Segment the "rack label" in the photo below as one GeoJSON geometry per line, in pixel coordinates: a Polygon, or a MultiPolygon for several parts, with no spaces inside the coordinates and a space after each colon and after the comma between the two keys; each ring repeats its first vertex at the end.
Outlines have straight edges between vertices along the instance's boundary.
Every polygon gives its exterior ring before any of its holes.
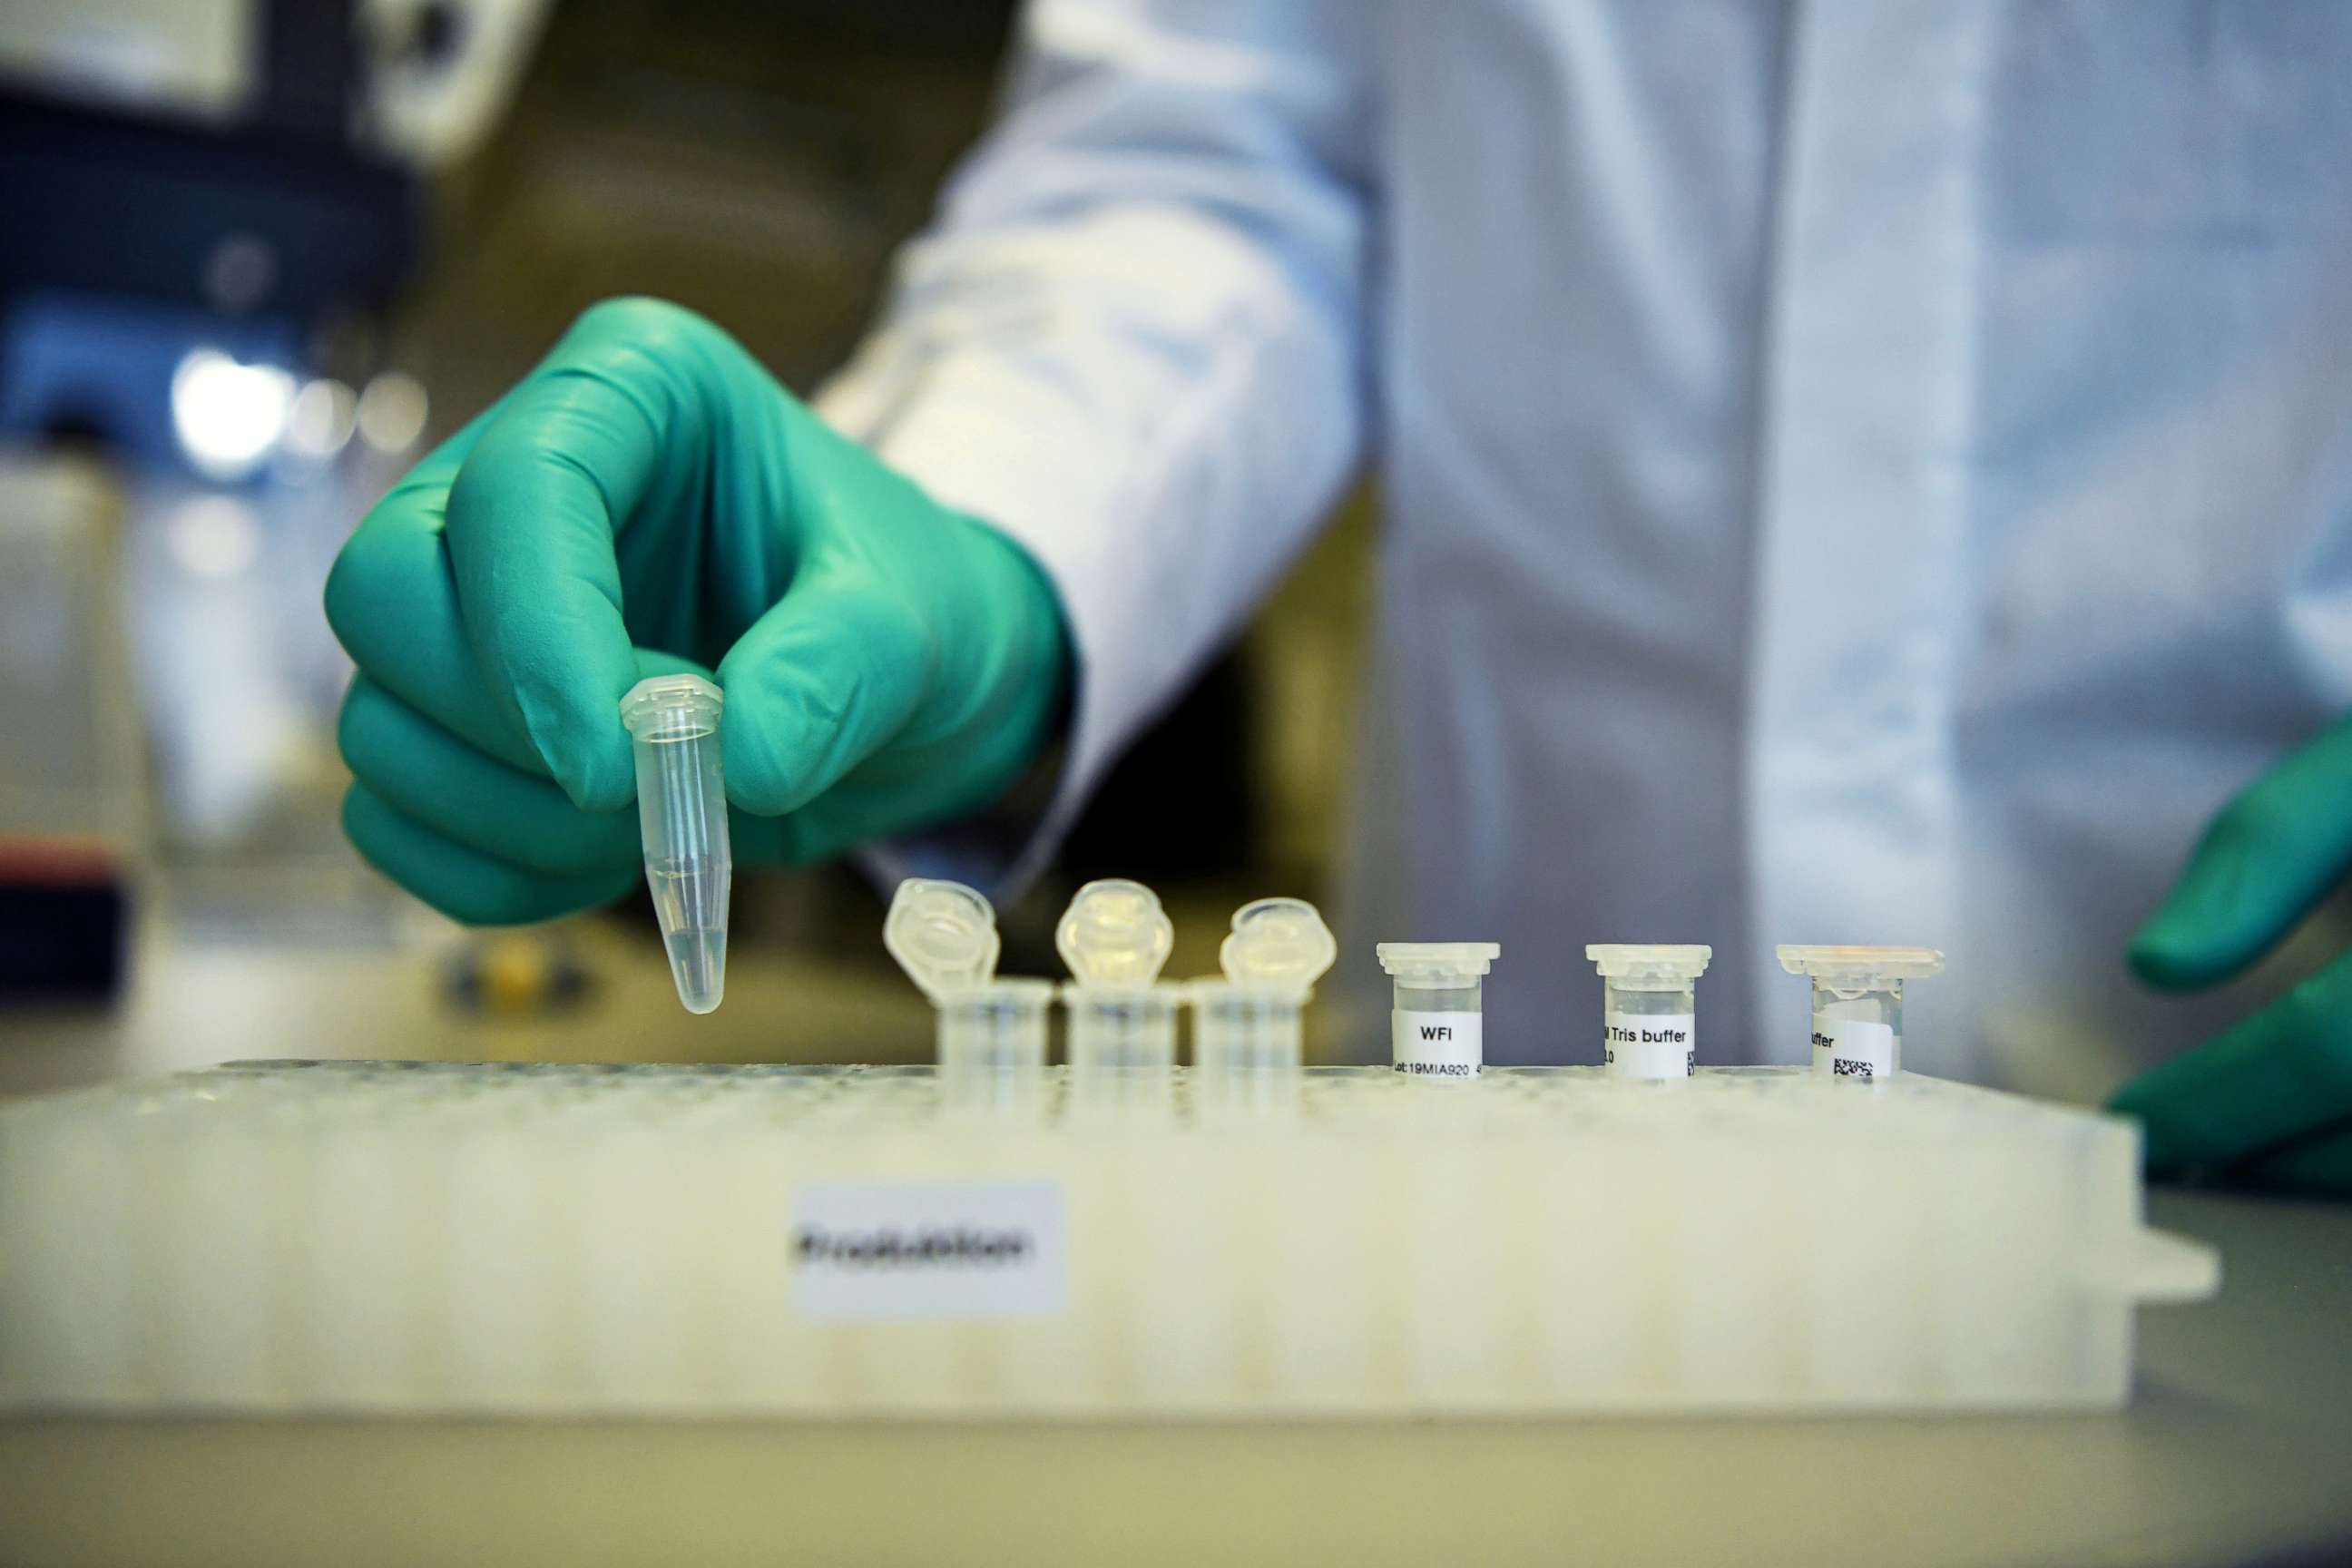
{"type": "Polygon", "coordinates": [[[796,1310],[803,1321],[832,1322],[1038,1317],[1065,1310],[1068,1293],[1065,1194],[1054,1180],[914,1184],[846,1184],[803,1186],[795,1194],[789,1246],[796,1310]]]}
{"type": "Polygon", "coordinates": [[[1604,1013],[1604,1065],[1611,1076],[1643,1079],[1661,1079],[1690,1076],[1695,1070],[1695,1015],[1638,1015],[1610,1010],[1604,1013]]]}
{"type": "Polygon", "coordinates": [[[1891,1025],[1872,1021],[1825,1018],[1817,1014],[1812,1024],[1813,1068],[1816,1076],[1874,1079],[1885,1078],[1895,1070],[1895,1032],[1891,1025]]]}
{"type": "Polygon", "coordinates": [[[1478,1077],[1483,1060],[1482,1012],[1396,1010],[1392,1012],[1392,1055],[1395,1071],[1418,1076],[1465,1078],[1478,1077]]]}

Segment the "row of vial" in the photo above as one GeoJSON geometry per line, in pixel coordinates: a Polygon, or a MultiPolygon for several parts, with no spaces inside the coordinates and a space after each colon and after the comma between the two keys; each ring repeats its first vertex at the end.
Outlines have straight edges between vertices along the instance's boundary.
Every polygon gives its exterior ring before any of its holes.
{"type": "MultiPolygon", "coordinates": [[[[1055,947],[1073,976],[1064,984],[994,974],[1001,945],[992,908],[978,891],[956,882],[911,878],[899,886],[884,926],[887,949],[939,1008],[939,1063],[943,1075],[994,1075],[1044,1065],[1048,1006],[1058,996],[1068,1012],[1068,1059],[1076,1074],[1164,1070],[1174,1064],[1178,1009],[1194,1009],[1194,1068],[1208,1077],[1295,1068],[1301,1063],[1301,1013],[1313,987],[1336,960],[1337,942],[1313,905],[1289,897],[1257,900],[1238,910],[1220,951],[1221,976],[1180,984],[1158,978],[1173,945],[1172,923],[1151,889],[1125,879],[1091,882],[1079,889],[1055,929],[1055,947]]],[[[1899,1070],[1903,981],[1939,972],[1943,955],[1922,947],[1780,946],[1783,968],[1811,978],[1813,1070],[1822,1077],[1874,1080],[1899,1070]]],[[[1585,951],[1604,981],[1602,1062],[1612,1077],[1655,1079],[1687,1077],[1696,1067],[1696,987],[1712,955],[1705,944],[1594,944],[1585,951]]],[[[1493,942],[1381,942],[1376,953],[1393,983],[1391,1056],[1397,1072],[1440,1080],[1476,1078],[1483,1065],[1483,984],[1501,949],[1493,942]]]]}

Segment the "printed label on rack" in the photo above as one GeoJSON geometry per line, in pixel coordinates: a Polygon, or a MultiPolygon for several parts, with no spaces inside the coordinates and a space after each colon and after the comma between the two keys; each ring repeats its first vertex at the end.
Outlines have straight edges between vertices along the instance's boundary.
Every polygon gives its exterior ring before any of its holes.
{"type": "Polygon", "coordinates": [[[803,1321],[837,1322],[1033,1317],[1058,1314],[1066,1307],[1068,1286],[1064,1190],[1057,1181],[831,1184],[803,1187],[795,1195],[789,1244],[796,1309],[803,1321]]]}
{"type": "Polygon", "coordinates": [[[1695,1071],[1695,1016],[1691,1015],[1642,1015],[1608,1011],[1604,1013],[1604,1065],[1612,1076],[1647,1079],[1687,1077],[1695,1071]]]}
{"type": "Polygon", "coordinates": [[[1824,1018],[1816,1014],[1812,1026],[1813,1068],[1816,1075],[1871,1079],[1885,1078],[1895,1070],[1895,1032],[1890,1025],[1870,1021],[1824,1018]]]}
{"type": "Polygon", "coordinates": [[[1395,1071],[1411,1075],[1449,1078],[1478,1077],[1483,1060],[1482,1013],[1475,1012],[1393,1010],[1392,1015],[1392,1053],[1395,1071]]]}

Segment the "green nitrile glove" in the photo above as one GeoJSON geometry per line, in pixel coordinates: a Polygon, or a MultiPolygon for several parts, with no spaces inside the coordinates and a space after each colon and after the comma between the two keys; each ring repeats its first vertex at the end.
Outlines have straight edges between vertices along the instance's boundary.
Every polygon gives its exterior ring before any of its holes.
{"type": "Polygon", "coordinates": [[[421,898],[463,921],[531,921],[614,899],[632,888],[641,867],[631,743],[618,716],[620,697],[646,673],[712,668],[726,695],[722,755],[738,863],[808,862],[869,839],[955,817],[993,802],[1040,752],[1055,721],[1071,655],[1056,597],[1026,552],[989,526],[940,506],[864,448],[828,429],[719,329],[679,307],[631,299],[592,308],[527,379],[416,467],[367,517],[341,553],[325,590],[327,617],[359,668],[341,716],[340,743],[354,775],[344,826],[365,858],[421,898]]]}
{"type": "MultiPolygon", "coordinates": [[[[2158,1175],[2200,1168],[2259,1183],[2352,1194],[2352,955],[2347,955],[2219,1037],[2130,1080],[2110,1103],[2146,1123],[2147,1168],[2158,1175]]],[[[2168,898],[2135,937],[2129,961],[2143,980],[2167,990],[2193,990],[2225,980],[2253,963],[2291,931],[2352,869],[2352,720],[2347,718],[2257,781],[2214,818],[2168,898]]]]}

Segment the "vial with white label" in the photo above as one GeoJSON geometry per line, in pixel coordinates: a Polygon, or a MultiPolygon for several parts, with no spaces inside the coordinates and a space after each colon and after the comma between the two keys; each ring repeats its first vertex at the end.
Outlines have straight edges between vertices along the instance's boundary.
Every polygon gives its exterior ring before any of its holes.
{"type": "Polygon", "coordinates": [[[1376,946],[1378,960],[1393,980],[1392,1058],[1395,1071],[1415,1077],[1464,1079],[1478,1077],[1483,1064],[1483,979],[1499,955],[1499,944],[1476,942],[1384,942],[1376,946]]]}
{"type": "Polygon", "coordinates": [[[1936,974],[1943,969],[1944,956],[1938,950],[1916,947],[1779,945],[1775,952],[1785,971],[1811,977],[1811,1060],[1816,1078],[1877,1081],[1901,1070],[1903,984],[1906,980],[1936,974]]]}
{"type": "Polygon", "coordinates": [[[620,718],[633,738],[645,871],[678,996],[688,1012],[706,1015],[719,1006],[723,994],[731,877],[731,855],[719,731],[724,700],[720,688],[698,675],[684,673],[644,679],[621,700],[620,718]]]}
{"type": "Polygon", "coordinates": [[[1696,1067],[1695,984],[1711,960],[1711,948],[1702,944],[1591,944],[1584,950],[1604,982],[1602,1061],[1610,1078],[1674,1079],[1691,1076],[1696,1067]]]}

